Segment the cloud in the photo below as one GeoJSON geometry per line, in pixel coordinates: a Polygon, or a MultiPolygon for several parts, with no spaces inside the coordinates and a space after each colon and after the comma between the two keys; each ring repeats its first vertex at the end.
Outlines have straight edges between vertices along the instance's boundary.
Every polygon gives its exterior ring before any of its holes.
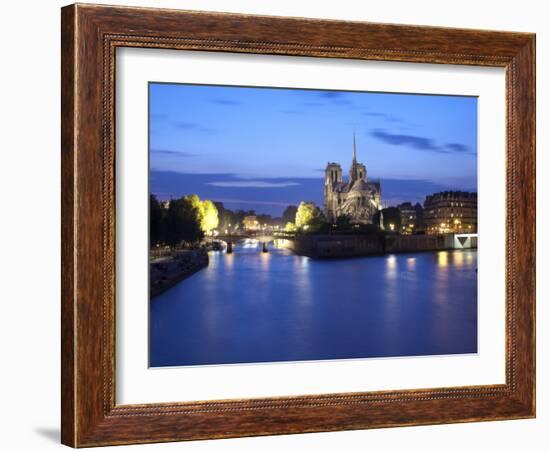
{"type": "Polygon", "coordinates": [[[320,97],[332,99],[336,98],[340,98],[346,95],[344,94],[347,94],[339,91],[319,91],[318,94],[320,97]]]}
{"type": "Polygon", "coordinates": [[[221,98],[216,98],[218,99],[213,99],[212,102],[220,105],[229,106],[233,106],[240,105],[240,102],[233,100],[221,98]]]}
{"type": "Polygon", "coordinates": [[[347,97],[348,93],[339,91],[319,91],[315,94],[322,99],[327,100],[334,104],[339,104],[343,105],[346,104],[351,104],[351,101],[347,97]]]}
{"type": "Polygon", "coordinates": [[[396,145],[400,145],[409,146],[419,150],[425,150],[436,151],[440,149],[435,145],[431,139],[424,137],[402,134],[392,134],[379,129],[373,131],[371,135],[379,140],[389,144],[396,145]]]}
{"type": "Polygon", "coordinates": [[[399,146],[407,146],[419,150],[440,153],[445,153],[449,154],[454,153],[470,154],[475,155],[475,152],[470,152],[467,146],[457,143],[451,143],[440,145],[436,144],[431,138],[405,134],[393,134],[379,129],[372,131],[371,135],[375,138],[389,144],[399,146]]]}
{"type": "Polygon", "coordinates": [[[394,116],[389,115],[385,115],[385,118],[387,122],[394,123],[403,123],[404,121],[399,118],[398,118],[394,116]]]}
{"type": "Polygon", "coordinates": [[[467,147],[465,145],[457,143],[448,143],[446,146],[449,151],[453,152],[457,152],[464,153],[469,151],[467,147]]]}
{"type": "Polygon", "coordinates": [[[151,149],[151,154],[155,154],[159,155],[182,158],[186,158],[194,156],[195,154],[188,152],[184,151],[180,151],[161,149],[151,149]]]}
{"type": "Polygon", "coordinates": [[[254,205],[269,206],[273,206],[286,207],[292,204],[292,202],[288,201],[287,202],[283,201],[270,201],[250,200],[234,198],[221,198],[217,197],[215,201],[231,204],[247,204],[254,205]]]}
{"type": "Polygon", "coordinates": [[[203,126],[197,123],[192,122],[180,121],[175,121],[173,124],[176,129],[187,131],[194,131],[207,133],[211,133],[215,132],[215,129],[208,127],[203,126]]]}
{"type": "Polygon", "coordinates": [[[284,188],[299,185],[299,183],[295,182],[272,182],[257,180],[238,180],[234,181],[220,181],[208,182],[207,184],[217,187],[238,188],[284,188]]]}

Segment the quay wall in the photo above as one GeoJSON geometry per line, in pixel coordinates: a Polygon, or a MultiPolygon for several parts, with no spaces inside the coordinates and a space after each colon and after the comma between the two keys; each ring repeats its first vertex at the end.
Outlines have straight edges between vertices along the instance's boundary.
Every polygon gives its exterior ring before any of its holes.
{"type": "Polygon", "coordinates": [[[385,251],[388,253],[411,252],[418,251],[443,250],[454,248],[453,234],[431,234],[429,235],[409,235],[387,236],[385,238],[385,251]]]}
{"type": "MultiPolygon", "coordinates": [[[[378,235],[307,235],[297,236],[291,244],[291,248],[296,254],[319,258],[364,256],[391,253],[446,250],[456,248],[454,234],[438,234],[436,235],[390,235],[386,236],[378,235]]],[[[470,241],[468,248],[473,248],[477,247],[477,241],[470,241]]]]}
{"type": "Polygon", "coordinates": [[[204,249],[191,250],[177,251],[164,260],[154,261],[149,264],[150,279],[150,299],[154,298],[183,280],[189,277],[198,271],[208,266],[209,260],[207,251],[204,249]]]}
{"type": "Polygon", "coordinates": [[[292,248],[295,254],[313,257],[348,257],[383,254],[384,252],[384,242],[383,237],[373,236],[345,235],[304,235],[302,236],[297,236],[292,243],[292,248]]]}

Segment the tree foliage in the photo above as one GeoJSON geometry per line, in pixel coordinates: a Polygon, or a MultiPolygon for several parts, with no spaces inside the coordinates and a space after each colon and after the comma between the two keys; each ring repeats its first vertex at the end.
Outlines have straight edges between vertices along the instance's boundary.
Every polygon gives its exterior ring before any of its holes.
{"type": "Polygon", "coordinates": [[[282,215],[282,222],[285,224],[290,223],[294,223],[295,220],[298,207],[294,205],[289,205],[284,211],[282,215]]]}
{"type": "Polygon", "coordinates": [[[200,241],[204,237],[204,233],[209,231],[217,227],[219,223],[218,214],[218,209],[211,200],[202,200],[196,195],[185,196],[175,200],[171,200],[167,209],[162,207],[154,195],[150,195],[150,243],[152,247],[159,244],[166,244],[172,246],[177,246],[184,242],[192,243],[200,241]]]}
{"type": "Polygon", "coordinates": [[[181,244],[181,242],[195,242],[201,240],[204,235],[200,225],[200,213],[196,204],[186,197],[182,197],[171,201],[167,213],[165,227],[165,240],[168,245],[175,246],[181,244]]]}
{"type": "Polygon", "coordinates": [[[381,213],[383,221],[384,228],[386,231],[393,232],[391,231],[399,232],[401,229],[401,213],[399,209],[395,207],[390,207],[388,208],[382,209],[381,213]]]}
{"type": "Polygon", "coordinates": [[[309,226],[315,219],[321,215],[321,212],[313,202],[301,202],[297,210],[295,217],[295,223],[297,228],[302,228],[305,226],[309,226]]]}
{"type": "Polygon", "coordinates": [[[310,232],[319,232],[326,229],[327,225],[325,217],[319,208],[312,202],[301,202],[296,212],[295,223],[297,229],[310,232]]]}
{"type": "Polygon", "coordinates": [[[196,211],[198,216],[197,219],[199,223],[200,229],[204,232],[208,232],[217,227],[219,223],[218,215],[218,211],[216,207],[212,201],[208,200],[202,200],[195,194],[184,197],[191,205],[196,211]]]}
{"type": "Polygon", "coordinates": [[[295,223],[291,222],[287,222],[284,228],[285,232],[294,232],[296,231],[296,227],[295,223]]]}
{"type": "Polygon", "coordinates": [[[339,231],[347,231],[351,229],[352,227],[351,217],[349,215],[345,214],[337,217],[335,223],[335,229],[339,231]]]}
{"type": "Polygon", "coordinates": [[[163,210],[160,204],[155,196],[151,194],[150,197],[149,209],[150,219],[150,246],[155,246],[162,241],[163,223],[164,219],[163,210]]]}
{"type": "Polygon", "coordinates": [[[227,229],[234,228],[238,225],[239,221],[235,213],[230,210],[225,208],[222,202],[215,202],[214,204],[218,211],[218,216],[219,222],[218,227],[222,229],[227,229]]]}

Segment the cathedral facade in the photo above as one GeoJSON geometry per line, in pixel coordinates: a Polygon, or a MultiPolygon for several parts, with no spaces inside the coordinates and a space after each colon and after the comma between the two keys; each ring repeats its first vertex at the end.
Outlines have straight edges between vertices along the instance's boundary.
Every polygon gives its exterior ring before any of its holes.
{"type": "Polygon", "coordinates": [[[349,172],[349,179],[346,183],[343,179],[342,166],[338,163],[328,163],[325,170],[324,199],[324,212],[328,221],[333,222],[340,216],[349,216],[351,223],[372,224],[375,213],[382,208],[381,203],[381,190],[379,182],[368,182],[367,177],[367,170],[365,165],[357,162],[355,135],[353,140],[352,163],[349,172]]]}

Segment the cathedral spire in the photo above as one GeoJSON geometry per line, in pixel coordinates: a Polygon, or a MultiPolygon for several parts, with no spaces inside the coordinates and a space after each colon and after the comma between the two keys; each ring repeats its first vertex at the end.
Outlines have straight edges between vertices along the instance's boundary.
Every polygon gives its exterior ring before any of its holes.
{"type": "Polygon", "coordinates": [[[353,152],[352,163],[355,164],[356,164],[357,160],[356,159],[356,141],[355,134],[355,130],[354,128],[353,137],[353,152]]]}
{"type": "Polygon", "coordinates": [[[353,136],[353,147],[352,158],[352,162],[350,170],[350,182],[352,183],[359,179],[360,177],[358,173],[358,169],[356,153],[356,144],[355,131],[354,129],[353,136]]]}

